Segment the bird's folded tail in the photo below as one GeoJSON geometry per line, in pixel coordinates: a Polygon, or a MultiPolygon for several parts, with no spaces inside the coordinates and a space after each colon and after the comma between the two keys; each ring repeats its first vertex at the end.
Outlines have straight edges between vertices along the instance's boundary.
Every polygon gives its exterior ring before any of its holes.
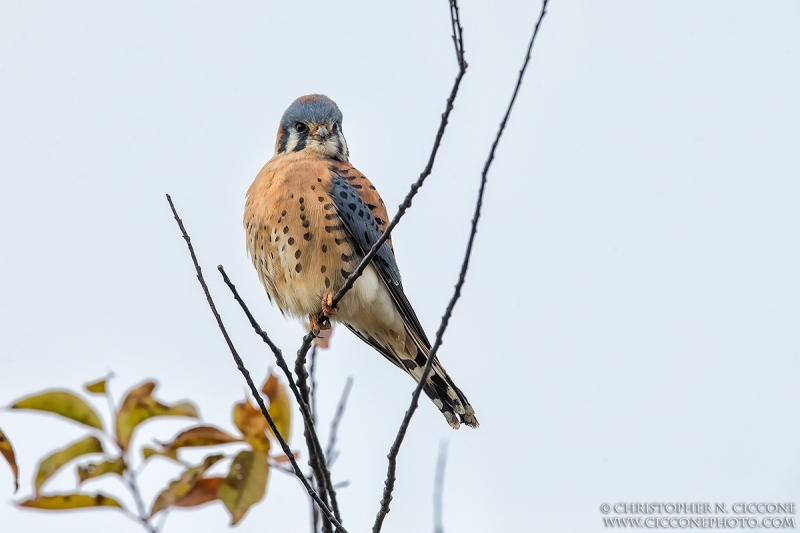
{"type": "MultiPolygon", "coordinates": [[[[479,424],[474,411],[466,397],[449,376],[437,358],[435,358],[432,369],[423,390],[445,417],[450,426],[457,430],[462,422],[472,428],[477,428],[479,424]]],[[[426,361],[427,363],[428,351],[417,347],[416,362],[422,363],[413,370],[408,369],[410,374],[419,382],[426,361]]]]}

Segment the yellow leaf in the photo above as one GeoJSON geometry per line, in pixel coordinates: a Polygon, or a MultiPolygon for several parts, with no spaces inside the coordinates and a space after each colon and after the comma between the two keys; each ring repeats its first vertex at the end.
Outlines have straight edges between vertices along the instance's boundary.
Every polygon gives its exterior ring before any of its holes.
{"type": "Polygon", "coordinates": [[[169,458],[175,461],[178,461],[177,450],[168,451],[162,450],[158,450],[154,448],[149,446],[144,446],[142,450],[143,459],[146,460],[154,456],[161,456],[169,458]]]}
{"type": "Polygon", "coordinates": [[[234,405],[233,420],[237,428],[241,431],[245,441],[250,444],[252,448],[268,454],[270,447],[270,442],[266,433],[268,426],[267,422],[260,409],[253,407],[249,400],[245,400],[234,405]]]}
{"type": "Polygon", "coordinates": [[[15,454],[11,443],[0,428],[0,453],[8,463],[14,476],[15,492],[19,487],[19,472],[15,457],[15,454]]]}
{"type": "Polygon", "coordinates": [[[55,452],[45,458],[40,462],[37,474],[35,480],[35,490],[37,494],[44,483],[49,479],[62,467],[68,462],[80,456],[92,453],[103,453],[104,451],[102,444],[97,438],[91,436],[75,442],[63,449],[55,452]]]}
{"type": "Polygon", "coordinates": [[[219,499],[219,489],[225,479],[218,477],[212,477],[210,478],[202,478],[197,483],[187,494],[177,500],[174,504],[175,507],[195,507],[219,499]]]}
{"type": "Polygon", "coordinates": [[[283,384],[280,383],[276,375],[270,374],[262,388],[262,392],[267,396],[270,401],[268,411],[282,437],[288,442],[291,428],[291,402],[283,384]]]}
{"type": "Polygon", "coordinates": [[[213,455],[205,458],[204,462],[197,466],[190,468],[183,472],[179,478],[171,482],[168,487],[159,494],[154,503],[150,513],[150,518],[157,513],[174,505],[176,501],[188,495],[194,487],[199,482],[206,470],[218,461],[224,457],[224,455],[213,455]]]}
{"type": "Polygon", "coordinates": [[[260,501],[266,493],[266,485],[269,472],[269,468],[266,455],[254,450],[246,450],[239,453],[232,463],[228,475],[219,489],[219,496],[231,514],[232,520],[231,525],[236,525],[243,517],[251,506],[260,501]]]}
{"type": "Polygon", "coordinates": [[[48,391],[22,399],[10,406],[15,409],[30,409],[54,413],[67,418],[96,429],[103,429],[101,421],[97,414],[84,400],[72,393],[67,391],[48,391]]]}
{"type": "Polygon", "coordinates": [[[41,496],[21,502],[17,505],[24,507],[49,510],[59,510],[74,509],[92,507],[116,507],[121,509],[122,505],[114,499],[99,493],[95,495],[78,493],[68,494],[41,496]]]}
{"type": "Polygon", "coordinates": [[[192,404],[184,402],[171,406],[163,404],[151,396],[157,384],[149,381],[130,391],[120,406],[116,418],[116,434],[118,442],[123,450],[127,450],[135,428],[144,421],[152,417],[169,416],[184,416],[198,418],[196,409],[192,404]]]}
{"type": "Polygon", "coordinates": [[[85,466],[78,466],[77,471],[79,479],[79,484],[89,479],[92,479],[110,473],[121,475],[125,472],[126,468],[125,462],[122,457],[116,458],[116,459],[104,461],[97,463],[91,463],[85,466]]]}
{"type": "Polygon", "coordinates": [[[161,443],[165,451],[170,451],[185,447],[210,446],[230,443],[235,442],[240,442],[241,440],[217,428],[210,426],[198,426],[186,430],[182,432],[169,443],[161,443]]]}
{"type": "Polygon", "coordinates": [[[98,394],[105,394],[106,390],[106,384],[107,378],[103,378],[103,379],[88,383],[84,385],[84,389],[88,392],[98,394]]]}

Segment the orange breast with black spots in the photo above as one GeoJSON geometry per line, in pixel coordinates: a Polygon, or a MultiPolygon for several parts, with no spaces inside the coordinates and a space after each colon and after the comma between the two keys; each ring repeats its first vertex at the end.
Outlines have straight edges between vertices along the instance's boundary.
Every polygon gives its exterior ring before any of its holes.
{"type": "Polygon", "coordinates": [[[328,290],[336,291],[361,259],[339,218],[334,204],[329,195],[332,171],[343,177],[357,190],[384,228],[388,218],[384,204],[368,179],[351,166],[301,152],[277,155],[265,165],[248,191],[244,220],[247,236],[247,246],[255,267],[270,296],[284,313],[299,317],[319,312],[321,296],[328,290]]]}

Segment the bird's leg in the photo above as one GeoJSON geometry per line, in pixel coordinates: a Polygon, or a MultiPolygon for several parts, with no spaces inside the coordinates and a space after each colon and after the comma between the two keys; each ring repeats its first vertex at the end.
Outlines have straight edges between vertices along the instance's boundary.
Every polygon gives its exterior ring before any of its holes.
{"type": "Polygon", "coordinates": [[[316,335],[318,335],[320,331],[327,330],[331,328],[331,324],[327,319],[320,321],[316,313],[309,314],[309,323],[311,331],[316,335]]]}
{"type": "Polygon", "coordinates": [[[321,303],[322,311],[325,317],[330,317],[330,316],[338,314],[338,303],[335,307],[333,302],[334,292],[332,291],[328,291],[323,294],[321,303]]]}

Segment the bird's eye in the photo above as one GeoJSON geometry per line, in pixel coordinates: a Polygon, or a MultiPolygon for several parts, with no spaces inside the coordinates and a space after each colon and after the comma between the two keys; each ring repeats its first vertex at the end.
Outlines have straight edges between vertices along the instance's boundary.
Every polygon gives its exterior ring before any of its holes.
{"type": "Polygon", "coordinates": [[[295,128],[297,132],[301,133],[307,130],[307,126],[303,123],[301,122],[299,122],[295,124],[295,128]]]}
{"type": "Polygon", "coordinates": [[[332,127],[332,131],[336,132],[339,128],[339,124],[338,123],[334,123],[332,127]]]}

